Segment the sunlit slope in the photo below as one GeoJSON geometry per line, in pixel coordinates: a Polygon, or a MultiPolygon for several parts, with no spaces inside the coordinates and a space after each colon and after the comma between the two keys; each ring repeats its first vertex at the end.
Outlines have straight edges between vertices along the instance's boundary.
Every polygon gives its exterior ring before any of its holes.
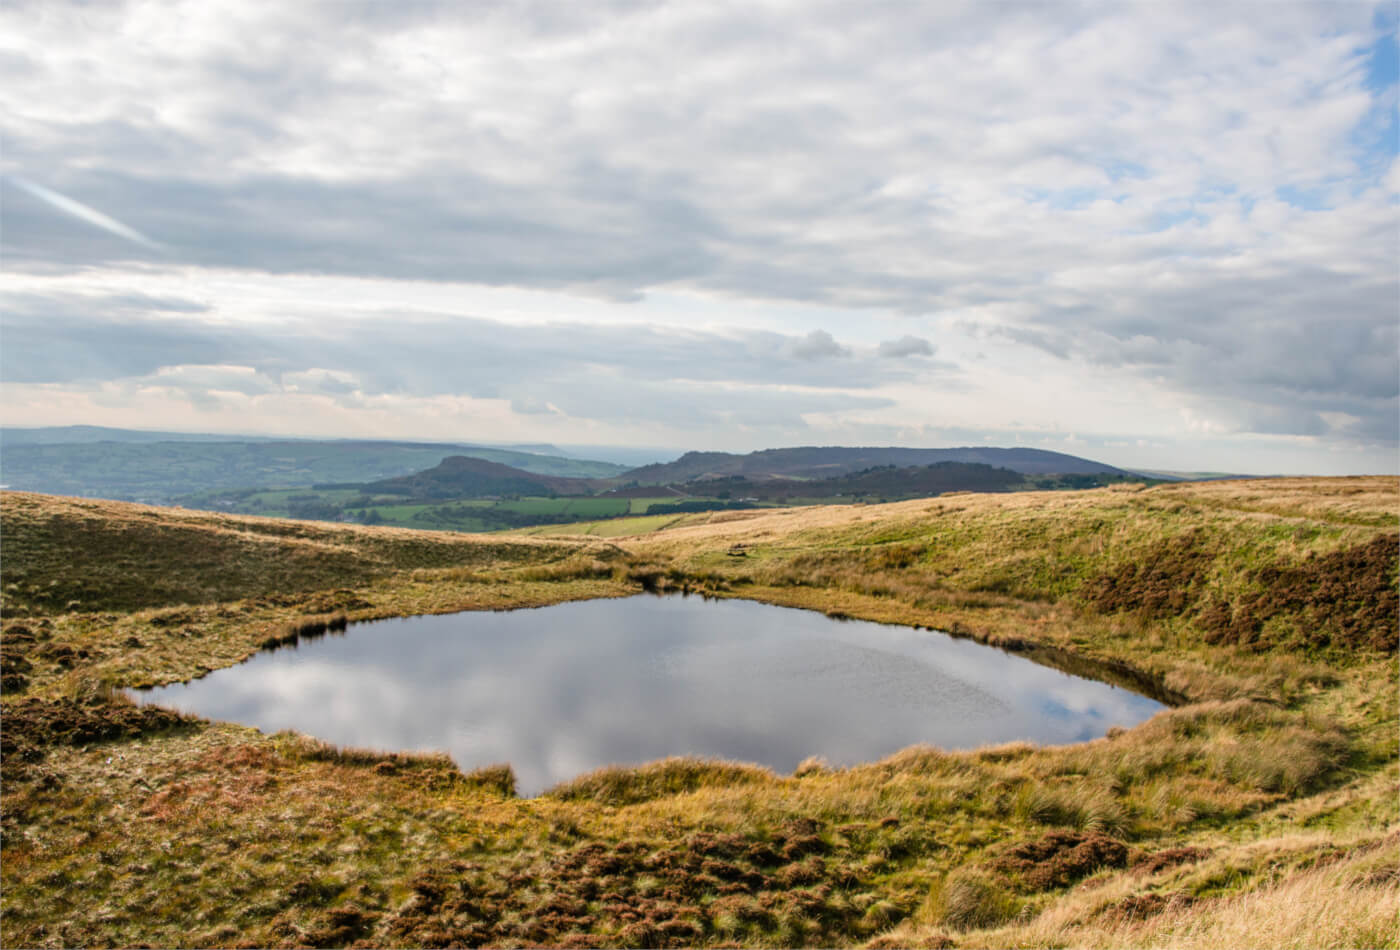
{"type": "MultiPolygon", "coordinates": [[[[961,494],[884,505],[773,509],[612,522],[614,541],[638,558],[674,575],[740,585],[845,591],[932,609],[1003,604],[1072,606],[1085,614],[1123,616],[1191,635],[1205,642],[1250,647],[1394,649],[1396,554],[1400,541],[1400,492],[1396,478],[1255,480],[1004,495],[961,494]]],[[[587,534],[587,525],[573,525],[568,531],[587,534]]],[[[548,527],[531,532],[550,537],[548,527]]]]}
{"type": "Polygon", "coordinates": [[[1395,478],[1221,482],[1014,495],[960,495],[879,506],[720,513],[703,523],[675,524],[661,532],[620,541],[633,553],[690,573],[714,571],[733,582],[843,590],[898,599],[925,606],[1003,598],[1025,603],[1070,604],[1093,614],[1125,614],[1192,633],[1209,642],[1266,647],[1394,649],[1397,551],[1400,546],[1400,499],[1395,478]]]}
{"type": "Polygon", "coordinates": [[[8,492],[0,493],[4,562],[3,590],[6,614],[135,609],[170,604],[196,604],[357,586],[404,571],[489,564],[542,562],[568,555],[574,548],[564,543],[218,514],[97,500],[8,492]]]}

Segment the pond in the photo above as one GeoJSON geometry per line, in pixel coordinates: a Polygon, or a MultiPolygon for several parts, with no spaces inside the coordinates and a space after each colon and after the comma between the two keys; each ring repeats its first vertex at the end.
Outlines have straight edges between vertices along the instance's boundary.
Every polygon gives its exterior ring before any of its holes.
{"type": "Polygon", "coordinates": [[[962,749],[1019,739],[1051,744],[1088,740],[1115,726],[1132,726],[1165,707],[1153,700],[1101,682],[1073,676],[996,649],[928,630],[830,618],[822,614],[740,600],[641,595],[502,612],[478,611],[351,624],[347,632],[264,653],[195,681],[135,693],[139,700],[272,731],[291,728],[341,745],[398,750],[446,750],[463,770],[500,762],[512,763],[521,795],[528,795],[606,764],[637,764],[677,754],[754,762],[788,774],[807,756],[819,755],[835,766],[874,761],[917,742],[962,749]]]}

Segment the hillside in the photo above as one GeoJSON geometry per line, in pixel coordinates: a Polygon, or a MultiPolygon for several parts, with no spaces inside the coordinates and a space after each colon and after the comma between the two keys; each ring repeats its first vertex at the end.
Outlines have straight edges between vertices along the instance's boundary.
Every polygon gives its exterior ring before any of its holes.
{"type": "Polygon", "coordinates": [[[208,604],[249,598],[298,596],[321,590],[367,585],[412,569],[557,559],[574,553],[575,545],[445,533],[334,525],[150,507],[132,504],[5,492],[0,512],[5,532],[4,612],[7,617],[60,614],[71,611],[128,611],[173,604],[208,604]]]}
{"type": "Polygon", "coordinates": [[[3,901],[0,944],[29,945],[270,945],[873,946],[877,947],[1170,946],[1396,947],[1400,893],[1395,629],[1400,622],[1400,479],[1284,479],[951,496],[890,504],[735,511],[664,519],[653,533],[609,540],[478,537],[248,518],[12,493],[0,495],[5,554],[3,669],[3,901]],[[112,698],[111,688],[180,680],[363,618],[543,604],[646,590],[696,591],[946,631],[1157,696],[1173,706],[1137,727],[1078,744],[1042,748],[1019,742],[960,753],[917,747],[849,769],[808,762],[792,776],[741,764],[678,759],[584,774],[533,799],[516,798],[507,766],[462,772],[442,756],[334,748],[306,737],[191,719],[112,698]]]}
{"type": "Polygon", "coordinates": [[[984,464],[1030,475],[1053,474],[1096,474],[1127,475],[1124,471],[1098,462],[1050,451],[1025,448],[977,448],[922,449],[894,447],[802,447],[764,450],[742,455],[719,452],[689,452],[673,462],[644,466],[625,473],[621,478],[647,484],[662,484],[725,476],[803,478],[831,478],[879,466],[912,467],[947,462],[984,464]]]}
{"type": "Polygon", "coordinates": [[[753,478],[738,476],[721,476],[695,480],[683,487],[692,494],[770,500],[786,500],[790,498],[830,498],[930,496],[952,491],[1001,491],[1028,488],[1024,476],[1011,470],[978,463],[941,462],[930,465],[905,467],[880,466],[847,475],[808,480],[783,477],[753,478]]]}
{"type": "Polygon", "coordinates": [[[367,492],[377,492],[433,500],[507,495],[580,494],[587,494],[591,486],[587,480],[543,476],[487,460],[462,456],[450,456],[431,469],[404,476],[372,482],[361,487],[367,492]]]}

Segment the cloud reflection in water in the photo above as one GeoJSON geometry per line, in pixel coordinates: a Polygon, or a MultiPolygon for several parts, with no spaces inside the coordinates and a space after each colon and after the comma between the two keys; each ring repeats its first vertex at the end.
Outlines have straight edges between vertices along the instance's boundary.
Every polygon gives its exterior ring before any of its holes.
{"type": "Polygon", "coordinates": [[[991,648],[934,632],[856,621],[835,622],[821,614],[748,602],[643,596],[514,611],[425,616],[352,625],[347,633],[258,656],[195,681],[140,693],[141,700],[272,731],[291,728],[340,744],[396,750],[444,750],[465,769],[502,761],[513,764],[522,794],[533,794],[589,769],[612,763],[637,763],[672,755],[711,756],[755,762],[786,773],[811,754],[840,765],[871,761],[918,742],[958,749],[1022,738],[1047,744],[1077,741],[1139,722],[1163,707],[1152,700],[1106,684],[1076,677],[991,648]]]}

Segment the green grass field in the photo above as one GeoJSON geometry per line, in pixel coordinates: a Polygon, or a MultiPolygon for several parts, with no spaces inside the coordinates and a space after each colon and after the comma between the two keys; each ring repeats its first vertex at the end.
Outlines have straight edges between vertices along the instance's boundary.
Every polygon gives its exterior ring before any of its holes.
{"type": "Polygon", "coordinates": [[[288,516],[293,500],[313,500],[327,504],[342,505],[360,497],[362,493],[358,490],[344,489],[313,490],[308,489],[263,490],[250,495],[242,503],[249,508],[257,509],[259,513],[278,517],[288,516]]]}
{"type": "Polygon", "coordinates": [[[528,497],[496,501],[479,499],[418,504],[404,504],[384,503],[350,509],[358,520],[360,511],[372,509],[377,519],[369,523],[422,529],[473,532],[487,532],[509,530],[514,527],[510,522],[513,515],[535,520],[557,521],[566,526],[578,519],[604,519],[626,515],[629,509],[629,499],[581,497],[528,497]]]}
{"type": "MultiPolygon", "coordinates": [[[[613,497],[533,497],[493,499],[435,500],[431,502],[413,502],[401,496],[380,494],[368,495],[357,489],[271,489],[241,492],[221,502],[211,497],[195,507],[274,517],[355,523],[474,533],[529,529],[534,534],[556,533],[610,537],[655,530],[691,520],[679,521],[680,513],[669,513],[660,520],[618,526],[606,524],[609,519],[645,516],[656,506],[712,501],[719,508],[727,503],[725,499],[672,495],[630,499],[613,497]]],[[[793,498],[784,499],[782,506],[841,505],[861,503],[852,498],[793,498]]]]}
{"type": "Polygon", "coordinates": [[[689,498],[683,499],[679,496],[669,495],[669,496],[649,498],[639,498],[631,499],[629,511],[630,515],[639,515],[646,514],[650,506],[657,504],[671,504],[681,500],[690,500],[689,498]]]}
{"type": "Polygon", "coordinates": [[[599,518],[625,514],[628,510],[628,499],[592,498],[547,498],[541,497],[497,502],[495,507],[505,510],[531,515],[547,515],[589,517],[599,518]]]}

